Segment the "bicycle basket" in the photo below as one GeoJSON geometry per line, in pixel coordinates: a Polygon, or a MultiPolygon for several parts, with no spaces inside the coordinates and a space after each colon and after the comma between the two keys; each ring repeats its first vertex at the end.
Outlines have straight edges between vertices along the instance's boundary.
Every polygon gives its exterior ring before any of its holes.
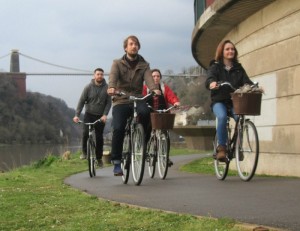
{"type": "Polygon", "coordinates": [[[260,93],[233,93],[232,92],[231,97],[233,104],[234,111],[236,114],[243,115],[260,115],[261,107],[261,102],[262,94],[260,93]]]}
{"type": "Polygon", "coordinates": [[[151,124],[153,129],[173,129],[175,117],[175,114],[169,113],[151,113],[151,124]]]}

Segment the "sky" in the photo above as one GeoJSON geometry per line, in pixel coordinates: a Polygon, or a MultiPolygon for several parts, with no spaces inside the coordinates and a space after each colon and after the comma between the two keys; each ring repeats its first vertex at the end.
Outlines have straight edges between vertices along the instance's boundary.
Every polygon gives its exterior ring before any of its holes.
{"type": "MultiPolygon", "coordinates": [[[[10,71],[10,54],[13,49],[19,50],[20,56],[20,71],[28,73],[73,73],[77,71],[58,67],[39,62],[23,56],[28,56],[52,64],[91,72],[96,68],[101,66],[108,75],[113,60],[124,56],[123,41],[128,35],[135,35],[140,39],[141,47],[139,52],[150,64],[150,68],[159,68],[163,74],[170,69],[176,74],[181,73],[183,69],[198,65],[191,54],[191,38],[194,25],[194,0],[41,0],[0,0],[0,28],[1,32],[0,41],[0,71],[10,71]]],[[[90,82],[93,76],[34,76],[28,75],[26,81],[28,91],[41,93],[63,99],[69,107],[75,108],[84,86],[90,82]]]]}

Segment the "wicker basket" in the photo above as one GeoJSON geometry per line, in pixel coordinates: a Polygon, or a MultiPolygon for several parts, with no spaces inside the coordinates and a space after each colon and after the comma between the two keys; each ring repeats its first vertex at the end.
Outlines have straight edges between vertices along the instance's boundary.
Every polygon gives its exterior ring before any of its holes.
{"type": "Polygon", "coordinates": [[[151,124],[153,129],[173,129],[175,117],[175,114],[169,113],[151,113],[151,124]]]}
{"type": "Polygon", "coordinates": [[[260,93],[233,93],[231,94],[233,105],[234,111],[236,114],[243,115],[260,115],[261,107],[261,102],[262,94],[260,93]]]}

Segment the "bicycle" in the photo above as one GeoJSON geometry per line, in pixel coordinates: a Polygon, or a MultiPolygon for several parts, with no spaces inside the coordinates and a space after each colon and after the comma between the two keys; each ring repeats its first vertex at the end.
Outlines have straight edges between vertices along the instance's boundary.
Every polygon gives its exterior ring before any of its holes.
{"type": "MultiPolygon", "coordinates": [[[[250,181],[253,177],[255,173],[257,167],[259,155],[259,140],[257,130],[255,125],[249,118],[245,118],[245,114],[237,114],[237,120],[235,124],[233,132],[230,124],[231,112],[229,108],[227,108],[227,121],[226,126],[228,135],[227,148],[227,157],[225,162],[217,160],[216,156],[218,144],[217,133],[216,133],[213,144],[214,150],[214,167],[217,179],[221,180],[225,179],[228,173],[230,163],[233,158],[237,159],[236,160],[236,165],[239,177],[244,181],[250,181]]],[[[220,87],[224,86],[228,86],[234,90],[237,90],[228,82],[219,82],[218,85],[220,87]]],[[[252,88],[258,86],[258,83],[257,83],[250,87],[252,88]]]]}
{"type": "Polygon", "coordinates": [[[165,179],[167,175],[169,164],[168,166],[169,158],[170,142],[169,129],[173,128],[175,114],[166,113],[176,106],[172,106],[167,109],[158,110],[154,110],[151,106],[149,106],[155,113],[151,113],[151,117],[152,129],[149,141],[147,145],[147,153],[148,171],[150,178],[154,178],[156,167],[157,162],[158,172],[161,179],[165,179]]]}
{"type": "Polygon", "coordinates": [[[90,177],[92,177],[96,176],[96,167],[98,163],[97,164],[96,153],[96,139],[95,134],[94,125],[99,122],[103,122],[99,119],[94,122],[90,123],[84,123],[83,121],[79,120],[78,123],[83,123],[89,127],[89,130],[88,134],[89,134],[87,141],[87,156],[89,173],[90,177]]]}
{"type": "MultiPolygon", "coordinates": [[[[135,185],[140,185],[143,179],[145,164],[146,153],[145,136],[145,132],[143,127],[139,120],[139,117],[137,113],[137,101],[141,101],[153,94],[150,93],[143,97],[129,96],[129,100],[133,102],[133,114],[127,120],[125,128],[125,134],[123,144],[123,149],[121,161],[121,168],[123,172],[122,180],[124,184],[127,184],[129,177],[130,172],[130,168],[132,168],[132,177],[135,185]]],[[[127,95],[124,93],[119,91],[118,95],[127,95]]]]}

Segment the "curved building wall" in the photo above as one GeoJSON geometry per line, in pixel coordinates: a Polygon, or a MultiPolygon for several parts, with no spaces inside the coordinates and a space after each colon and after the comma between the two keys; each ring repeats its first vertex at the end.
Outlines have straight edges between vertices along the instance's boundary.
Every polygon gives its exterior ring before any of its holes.
{"type": "Polygon", "coordinates": [[[243,65],[251,79],[254,81],[258,81],[265,90],[262,103],[261,116],[253,117],[252,118],[257,126],[260,142],[260,158],[257,173],[279,175],[300,176],[300,135],[300,0],[277,0],[263,8],[236,25],[230,31],[223,39],[230,39],[235,43],[239,52],[239,60],[243,65]]]}

